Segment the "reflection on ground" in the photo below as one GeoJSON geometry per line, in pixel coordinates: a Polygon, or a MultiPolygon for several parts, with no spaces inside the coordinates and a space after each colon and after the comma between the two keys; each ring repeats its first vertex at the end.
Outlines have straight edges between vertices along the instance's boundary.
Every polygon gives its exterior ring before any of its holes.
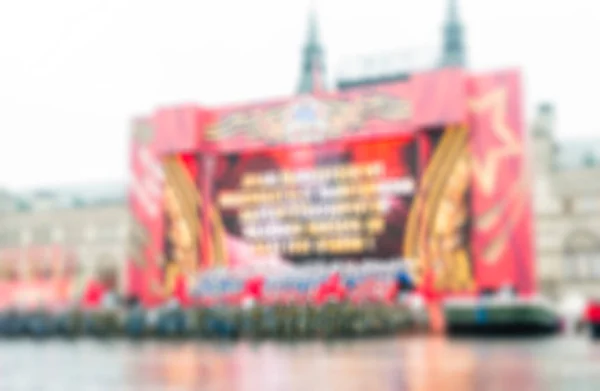
{"type": "Polygon", "coordinates": [[[414,391],[437,390],[597,390],[600,383],[600,346],[584,338],[569,339],[565,338],[534,340],[498,341],[449,340],[439,337],[406,337],[402,338],[326,344],[320,343],[280,344],[272,343],[242,343],[217,345],[198,342],[143,343],[82,341],[78,342],[60,342],[0,341],[0,390],[211,390],[301,390],[312,389],[335,390],[405,390],[414,391]]]}

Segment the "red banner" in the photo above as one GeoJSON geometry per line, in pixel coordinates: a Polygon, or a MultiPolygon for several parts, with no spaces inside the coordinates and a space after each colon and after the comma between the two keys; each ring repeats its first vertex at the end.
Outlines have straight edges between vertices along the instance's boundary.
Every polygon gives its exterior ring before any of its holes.
{"type": "Polygon", "coordinates": [[[535,290],[534,256],[533,241],[533,215],[531,201],[531,180],[525,157],[526,151],[521,96],[521,84],[519,75],[515,72],[505,72],[486,76],[474,77],[469,80],[469,120],[472,128],[471,137],[473,184],[472,188],[474,225],[472,231],[472,249],[477,262],[477,281],[480,288],[497,288],[503,285],[513,285],[521,292],[530,293],[535,290]]]}
{"type": "Polygon", "coordinates": [[[161,268],[163,250],[164,174],[161,159],[157,151],[156,131],[151,120],[140,120],[135,123],[131,145],[131,158],[130,163],[132,174],[132,180],[129,197],[129,203],[132,216],[132,225],[130,243],[130,252],[128,290],[131,295],[139,296],[146,302],[152,302],[156,296],[152,287],[161,280],[161,268]]]}

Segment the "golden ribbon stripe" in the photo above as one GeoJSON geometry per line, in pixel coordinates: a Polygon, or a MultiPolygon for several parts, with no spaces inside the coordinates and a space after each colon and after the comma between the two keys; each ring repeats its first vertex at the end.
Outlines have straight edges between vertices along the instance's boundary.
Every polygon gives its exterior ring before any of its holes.
{"type": "MultiPolygon", "coordinates": [[[[199,235],[203,232],[199,220],[200,212],[203,212],[205,205],[195,183],[186,170],[182,167],[180,162],[176,160],[173,165],[172,170],[172,174],[178,178],[178,183],[182,184],[186,204],[192,205],[192,213],[195,223],[198,227],[196,231],[199,235]],[[198,207],[198,212],[193,208],[198,207]]],[[[215,260],[215,265],[224,265],[227,259],[224,239],[226,235],[219,213],[215,208],[208,208],[211,209],[205,212],[209,214],[210,221],[215,233],[209,244],[210,248],[209,251],[211,255],[211,259],[215,260]]]]}
{"type": "Polygon", "coordinates": [[[422,242],[426,237],[426,231],[428,227],[426,223],[429,219],[431,204],[435,198],[431,198],[431,193],[438,193],[441,185],[440,181],[446,177],[445,173],[452,167],[451,162],[456,159],[453,157],[460,152],[460,146],[464,141],[466,131],[462,128],[458,130],[451,127],[446,130],[441,142],[435,150],[434,155],[423,176],[423,182],[416,201],[413,205],[411,212],[412,216],[409,222],[405,242],[406,253],[413,257],[417,257],[422,266],[424,253],[427,248],[427,244],[422,242]]]}
{"type": "Polygon", "coordinates": [[[466,130],[464,127],[454,132],[456,135],[452,143],[447,155],[444,159],[444,163],[438,171],[436,176],[434,177],[431,189],[427,192],[425,204],[423,210],[423,220],[420,228],[419,241],[420,248],[426,249],[428,237],[427,233],[430,229],[433,220],[437,214],[439,207],[440,199],[442,195],[450,173],[467,144],[468,139],[466,130]]]}
{"type": "Polygon", "coordinates": [[[177,200],[180,204],[183,210],[183,217],[185,225],[187,226],[192,236],[192,239],[196,241],[192,249],[192,255],[196,260],[198,251],[197,241],[199,229],[198,218],[196,210],[196,206],[192,196],[190,196],[190,185],[181,174],[182,168],[174,158],[167,158],[164,163],[165,167],[167,184],[169,185],[174,193],[177,200]]]}
{"type": "MultiPolygon", "coordinates": [[[[472,288],[471,273],[469,259],[465,248],[455,249],[454,247],[455,243],[452,243],[450,248],[441,246],[441,243],[448,239],[447,232],[441,234],[437,231],[430,245],[436,255],[436,260],[442,260],[441,274],[436,275],[436,285],[439,289],[457,291],[464,289],[468,290],[472,288]]],[[[435,206],[434,220],[440,215],[438,210],[440,203],[447,199],[450,194],[448,192],[448,182],[452,177],[453,171],[447,177],[448,179],[445,181],[440,200],[436,201],[435,206]]],[[[465,144],[461,149],[460,154],[452,165],[454,171],[458,167],[456,165],[469,158],[469,154],[468,145],[465,144]]],[[[460,228],[456,221],[452,228],[460,228]]],[[[457,231],[451,232],[451,237],[457,235],[457,231]]]]}
{"type": "Polygon", "coordinates": [[[453,129],[449,128],[444,133],[442,139],[436,147],[432,158],[425,170],[421,180],[421,185],[418,193],[413,202],[408,216],[407,229],[404,240],[404,254],[406,255],[415,256],[417,251],[413,248],[416,241],[419,213],[422,205],[422,194],[428,185],[433,172],[437,171],[440,164],[445,156],[445,152],[448,147],[447,146],[452,140],[454,138],[453,129]]]}
{"type": "Polygon", "coordinates": [[[185,186],[178,174],[176,165],[171,162],[165,164],[166,180],[168,185],[174,193],[176,198],[182,209],[184,221],[192,234],[197,234],[199,228],[197,222],[197,216],[194,216],[195,212],[195,205],[193,202],[193,198],[190,198],[188,191],[186,191],[185,186]]]}

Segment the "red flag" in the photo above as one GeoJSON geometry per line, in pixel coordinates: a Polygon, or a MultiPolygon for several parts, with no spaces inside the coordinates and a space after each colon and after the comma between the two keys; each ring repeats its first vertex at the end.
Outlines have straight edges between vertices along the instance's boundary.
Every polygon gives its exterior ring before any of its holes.
{"type": "Polygon", "coordinates": [[[594,323],[596,323],[600,322],[600,303],[595,302],[591,302],[588,306],[586,310],[586,315],[587,321],[594,323]]]}
{"type": "Polygon", "coordinates": [[[247,280],[244,289],[246,296],[252,298],[256,300],[261,300],[263,296],[264,288],[264,279],[258,275],[257,277],[251,278],[247,280]]]}
{"type": "Polygon", "coordinates": [[[105,294],[106,294],[106,290],[104,286],[99,282],[92,279],[88,284],[85,291],[83,298],[83,308],[88,309],[93,309],[98,308],[101,304],[105,294]]]}
{"type": "Polygon", "coordinates": [[[425,274],[424,279],[421,290],[421,292],[426,302],[434,302],[438,300],[438,294],[435,288],[435,284],[433,271],[429,270],[425,274]]]}
{"type": "Polygon", "coordinates": [[[178,301],[182,307],[186,307],[190,305],[192,301],[188,293],[187,286],[187,282],[185,278],[182,274],[179,274],[176,279],[174,288],[173,295],[178,301]]]}

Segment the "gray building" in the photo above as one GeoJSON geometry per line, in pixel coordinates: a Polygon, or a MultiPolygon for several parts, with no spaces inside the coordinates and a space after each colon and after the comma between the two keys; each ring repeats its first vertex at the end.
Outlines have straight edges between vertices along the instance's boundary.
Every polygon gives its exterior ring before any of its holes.
{"type": "Polygon", "coordinates": [[[124,269],[126,262],[129,216],[126,199],[126,186],[118,184],[101,184],[92,186],[39,190],[30,192],[12,193],[6,191],[0,192],[0,264],[4,267],[15,265],[14,272],[21,277],[28,273],[28,268],[35,267],[41,262],[53,262],[74,267],[78,282],[82,283],[100,271],[118,272],[120,279],[120,285],[124,283],[124,269]]]}
{"type": "Polygon", "coordinates": [[[543,292],[554,297],[567,295],[600,296],[600,139],[560,141],[555,138],[555,112],[553,106],[543,104],[531,130],[531,141],[534,176],[534,202],[535,208],[537,264],[539,286],[543,292]]]}

